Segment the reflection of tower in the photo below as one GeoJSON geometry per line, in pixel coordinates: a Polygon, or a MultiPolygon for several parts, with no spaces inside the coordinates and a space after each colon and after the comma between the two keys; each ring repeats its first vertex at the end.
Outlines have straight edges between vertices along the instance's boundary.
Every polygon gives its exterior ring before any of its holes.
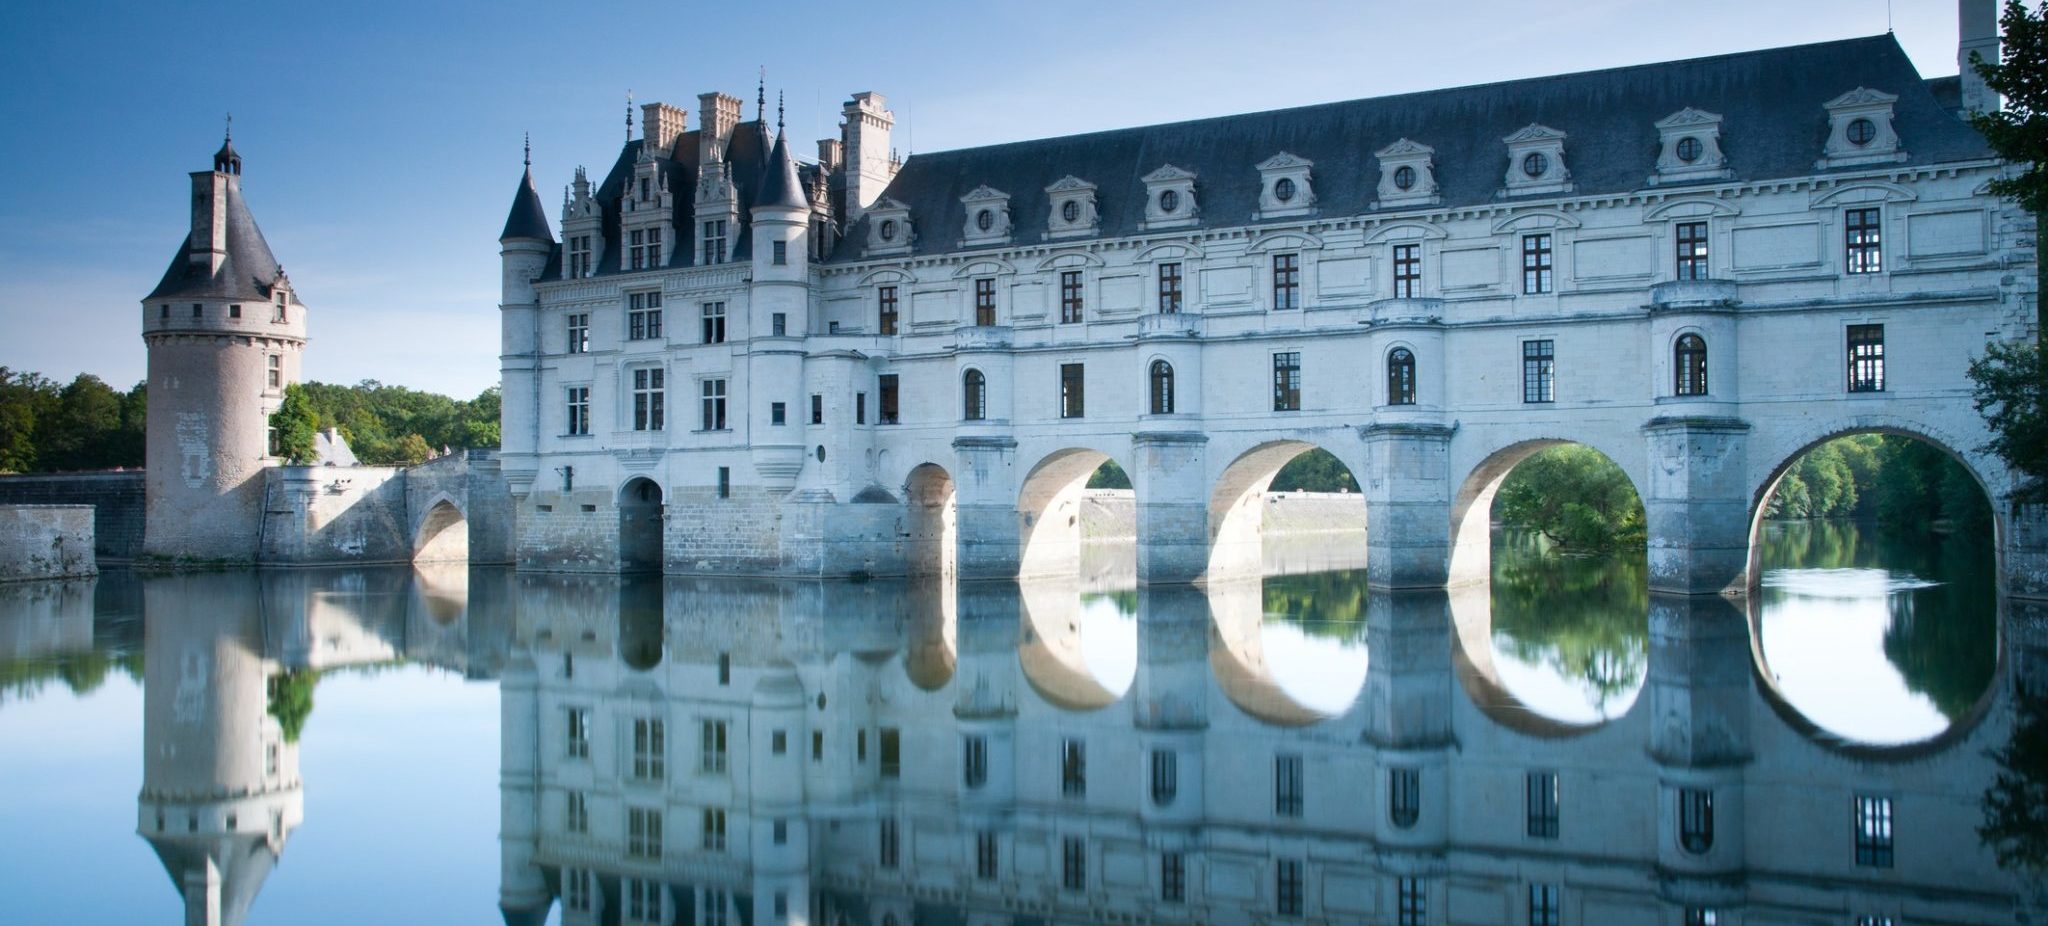
{"type": "Polygon", "coordinates": [[[1389,847],[1420,851],[1439,850],[1449,842],[1449,810],[1460,803],[1450,793],[1449,752],[1454,743],[1450,721],[1452,681],[1449,599],[1442,591],[1400,591],[1372,594],[1367,607],[1367,642],[1372,661],[1365,685],[1366,724],[1363,739],[1378,748],[1380,787],[1385,816],[1379,833],[1389,847]]]}
{"type": "Polygon", "coordinates": [[[1686,908],[1718,909],[1733,906],[1741,900],[1737,876],[1745,866],[1745,770],[1751,756],[1748,720],[1752,689],[1749,624],[1735,604],[1720,595],[1652,595],[1650,603],[1650,666],[1648,684],[1653,719],[1648,753],[1656,764],[1659,784],[1657,859],[1667,875],[1664,890],[1670,900],[1686,908]]]}
{"type": "Polygon", "coordinates": [[[138,832],[152,845],[184,899],[187,926],[230,926],[241,922],[304,811],[295,744],[286,742],[279,720],[269,713],[269,688],[281,673],[262,653],[262,614],[256,576],[227,574],[153,579],[145,587],[145,682],[144,782],[138,804],[138,832]]]}
{"type": "Polygon", "coordinates": [[[1210,601],[1203,590],[1187,585],[1152,584],[1138,588],[1138,663],[1130,698],[1134,726],[1144,758],[1135,774],[1143,776],[1140,817],[1149,825],[1166,824],[1147,832],[1170,851],[1186,852],[1193,847],[1206,807],[1202,773],[1208,718],[1206,701],[1209,673],[1208,652],[1211,621],[1210,601]]]}

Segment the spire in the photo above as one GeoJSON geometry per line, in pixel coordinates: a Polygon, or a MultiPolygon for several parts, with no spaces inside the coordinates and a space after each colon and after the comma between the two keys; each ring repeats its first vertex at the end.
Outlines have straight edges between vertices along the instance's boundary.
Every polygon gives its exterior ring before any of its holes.
{"type": "Polygon", "coordinates": [[[633,97],[632,92],[629,88],[626,94],[625,111],[625,139],[627,143],[631,142],[633,123],[633,97]]]}
{"type": "Polygon", "coordinates": [[[776,130],[778,138],[784,133],[784,92],[779,90],[778,93],[778,117],[776,130]]]}
{"type": "Polygon", "coordinates": [[[760,67],[757,88],[757,121],[765,124],[765,65],[760,67]]]}
{"type": "Polygon", "coordinates": [[[241,159],[232,146],[232,116],[231,112],[226,115],[223,146],[214,154],[213,172],[239,175],[241,171],[241,159]]]}
{"type": "Polygon", "coordinates": [[[525,143],[525,168],[500,238],[501,242],[517,239],[554,243],[541,200],[531,174],[530,163],[530,132],[525,143]]]}
{"type": "Polygon", "coordinates": [[[531,155],[530,132],[524,133],[523,156],[523,163],[528,172],[530,178],[531,155]]]}
{"type": "Polygon", "coordinates": [[[773,208],[807,212],[810,208],[803,190],[795,163],[788,150],[785,138],[779,135],[775,141],[754,200],[754,209],[773,208]]]}

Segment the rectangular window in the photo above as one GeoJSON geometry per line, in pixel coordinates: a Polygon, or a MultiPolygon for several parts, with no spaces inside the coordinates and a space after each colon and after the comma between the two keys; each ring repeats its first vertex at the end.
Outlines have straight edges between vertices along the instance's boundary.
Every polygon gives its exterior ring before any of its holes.
{"type": "Polygon", "coordinates": [[[1275,913],[1282,916],[1301,916],[1303,909],[1303,863],[1301,859],[1285,858],[1276,860],[1275,877],[1275,913]]]}
{"type": "Polygon", "coordinates": [[[1299,352],[1280,352],[1272,355],[1273,371],[1273,411],[1293,411],[1301,409],[1301,356],[1299,352]]]}
{"type": "Polygon", "coordinates": [[[1522,341],[1524,403],[1548,403],[1554,401],[1554,343],[1551,339],[1522,341]]]}
{"type": "Polygon", "coordinates": [[[1082,271],[1063,271],[1060,276],[1060,322],[1065,323],[1077,323],[1083,321],[1082,271]]]}
{"type": "Polygon", "coordinates": [[[878,318],[878,334],[886,336],[892,336],[898,334],[899,307],[897,286],[881,286],[878,292],[879,313],[878,318]]]}
{"type": "MultiPolygon", "coordinates": [[[[776,730],[771,732],[771,754],[778,756],[786,754],[787,750],[787,733],[782,730],[776,730]]],[[[725,658],[722,654],[721,659],[725,658]]]]}
{"type": "Polygon", "coordinates": [[[659,227],[647,228],[646,249],[646,263],[649,268],[655,268],[660,266],[663,240],[663,230],[659,227]]]}
{"type": "Polygon", "coordinates": [[[274,295],[273,308],[273,323],[284,323],[287,319],[287,308],[289,300],[289,294],[285,292],[278,292],[274,295]]]}
{"type": "Polygon", "coordinates": [[[1066,891],[1082,891],[1086,889],[1086,841],[1079,837],[1065,837],[1063,841],[1062,863],[1062,886],[1066,891]]]}
{"type": "Polygon", "coordinates": [[[718,344],[726,342],[726,307],[724,302],[703,303],[701,310],[701,338],[703,344],[718,344]]]}
{"type": "Polygon", "coordinates": [[[899,395],[899,374],[880,374],[878,378],[878,420],[880,424],[891,425],[899,423],[899,395]]]}
{"type": "Polygon", "coordinates": [[[728,726],[724,720],[707,720],[701,722],[701,771],[710,774],[723,774],[727,771],[728,763],[727,740],[728,726]]]}
{"type": "Polygon", "coordinates": [[[867,422],[867,416],[866,411],[867,405],[865,392],[856,392],[855,413],[855,423],[859,425],[865,425],[867,422]]]}
{"type": "Polygon", "coordinates": [[[864,729],[856,731],[856,760],[858,764],[864,764],[867,758],[867,731],[864,729]]]}
{"type": "Polygon", "coordinates": [[[995,282],[993,278],[976,278],[974,282],[974,325],[979,326],[992,326],[996,324],[995,294],[995,282]]]}
{"type": "Polygon", "coordinates": [[[1171,804],[1177,796],[1177,753],[1170,750],[1155,750],[1150,753],[1151,779],[1150,792],[1154,805],[1163,807],[1171,804]]]}
{"type": "Polygon", "coordinates": [[[1389,771],[1389,820],[1398,828],[1406,829],[1414,826],[1419,819],[1420,805],[1420,778],[1419,769],[1411,767],[1391,767],[1389,771]]]}
{"type": "Polygon", "coordinates": [[[565,909],[579,912],[587,912],[591,910],[592,887],[592,875],[589,870],[579,869],[572,869],[565,872],[563,893],[565,909]]]}
{"type": "Polygon", "coordinates": [[[1845,212],[1844,221],[1845,225],[1846,271],[1851,274],[1870,274],[1882,271],[1881,244],[1881,209],[1876,207],[1850,209],[1845,212]]]}
{"type": "Polygon", "coordinates": [[[1180,903],[1185,901],[1186,868],[1184,855],[1177,851],[1168,851],[1161,854],[1160,867],[1160,898],[1163,902],[1180,903]]]}
{"type": "Polygon", "coordinates": [[[1082,418],[1084,413],[1084,384],[1083,365],[1078,363],[1060,364],[1060,418],[1082,418]]]}
{"type": "Polygon", "coordinates": [[[1301,308],[1299,253],[1282,253],[1273,255],[1273,310],[1293,310],[1301,308]]]}
{"type": "Polygon", "coordinates": [[[778,337],[782,337],[787,336],[787,315],[784,313],[771,313],[771,336],[778,337]]]}
{"type": "Polygon", "coordinates": [[[772,263],[775,265],[787,265],[787,242],[780,240],[772,242],[772,263]]]}
{"type": "Polygon", "coordinates": [[[1183,308],[1182,265],[1178,262],[1169,262],[1158,265],[1158,312],[1163,313],[1179,313],[1183,308]]]}
{"type": "Polygon", "coordinates": [[[771,413],[771,424],[777,426],[782,426],[786,424],[786,403],[780,402],[773,402],[770,409],[771,413]]]}
{"type": "Polygon", "coordinates": [[[815,425],[819,425],[823,423],[823,398],[821,394],[813,394],[810,398],[811,424],[815,425]]]}
{"type": "Polygon", "coordinates": [[[645,269],[643,246],[644,233],[640,230],[633,230],[630,234],[630,240],[628,250],[631,271],[645,269]]]}
{"type": "Polygon", "coordinates": [[[784,891],[777,891],[773,898],[773,915],[779,919],[788,916],[788,894],[784,891]]]}
{"type": "Polygon", "coordinates": [[[980,880],[995,880],[998,876],[999,851],[996,833],[988,831],[982,831],[977,834],[976,847],[976,877],[980,880]]]}
{"type": "Polygon", "coordinates": [[[963,785],[970,789],[977,789],[985,785],[987,779],[988,743],[986,736],[978,735],[968,735],[963,741],[963,785]]]}
{"type": "Polygon", "coordinates": [[[565,828],[569,833],[587,834],[589,821],[586,794],[580,791],[572,791],[567,793],[565,828]]]}
{"type": "Polygon", "coordinates": [[[786,820],[777,819],[773,821],[771,838],[774,845],[786,845],[788,841],[788,825],[786,820]]]}
{"type": "Polygon", "coordinates": [[[1303,758],[1299,755],[1278,755],[1274,763],[1274,811],[1277,816],[1299,818],[1303,812],[1303,758]]]}
{"type": "Polygon", "coordinates": [[[231,304],[228,308],[228,317],[236,319],[241,318],[241,306],[238,304],[231,304]]]}
{"type": "Polygon", "coordinates": [[[706,851],[724,852],[727,845],[727,814],[723,808],[704,808],[702,812],[702,832],[700,846],[706,851]]]}
{"type": "Polygon", "coordinates": [[[567,342],[566,352],[571,354],[584,353],[589,350],[589,313],[574,313],[566,316],[567,342]]]}
{"type": "Polygon", "coordinates": [[[707,379],[702,382],[701,391],[701,431],[721,431],[727,429],[727,382],[723,379],[707,379]]]}
{"type": "Polygon", "coordinates": [[[1555,772],[1532,772],[1527,774],[1525,781],[1526,815],[1526,835],[1532,838],[1556,839],[1559,835],[1558,777],[1555,772]]]}
{"type": "Polygon", "coordinates": [[[717,471],[718,483],[717,491],[719,499],[730,499],[731,489],[731,469],[727,466],[720,466],[717,471]]]}
{"type": "Polygon", "coordinates": [[[879,820],[878,835],[878,863],[881,868],[893,869],[898,867],[900,842],[899,822],[893,817],[886,817],[879,820]]]}
{"type": "Polygon", "coordinates": [[[1426,881],[1420,878],[1402,877],[1397,880],[1397,926],[1425,926],[1427,915],[1427,898],[1426,881]]]}
{"type": "Polygon", "coordinates": [[[267,372],[267,386],[271,389],[278,389],[282,387],[281,355],[270,354],[266,356],[267,372]]]}
{"type": "Polygon", "coordinates": [[[1880,323],[1847,326],[1848,392],[1880,392],[1885,390],[1885,357],[1884,326],[1880,323]]]}
{"type": "Polygon", "coordinates": [[[1685,909],[1683,926],[1719,926],[1718,911],[1714,908],[1690,906],[1685,909]]]}
{"type": "Polygon", "coordinates": [[[191,304],[191,317],[197,319],[202,317],[203,308],[203,304],[191,304]]]}
{"type": "Polygon", "coordinates": [[[1530,884],[1528,889],[1529,899],[1528,926],[1560,926],[1560,888],[1554,884],[1530,884]]]}
{"type": "Polygon", "coordinates": [[[1086,767],[1085,744],[1081,739],[1066,739],[1062,741],[1061,754],[1061,791],[1064,796],[1073,797],[1086,796],[1086,767]]]}
{"type": "Polygon", "coordinates": [[[640,718],[633,721],[632,734],[633,738],[632,773],[634,778],[645,781],[657,781],[665,778],[665,722],[658,718],[640,718]]]}
{"type": "Polygon", "coordinates": [[[1711,849],[1714,837],[1713,795],[1710,790],[1682,788],[1677,793],[1679,824],[1678,842],[1681,848],[1692,854],[1701,854],[1711,849]]]}
{"type": "Polygon", "coordinates": [[[1522,240],[1523,272],[1523,293],[1528,294],[1549,294],[1553,288],[1553,254],[1550,233],[1525,235],[1522,240]]]}
{"type": "Polygon", "coordinates": [[[1680,281],[1706,280],[1709,276],[1709,264],[1708,223],[1703,221],[1676,223],[1674,231],[1675,239],[1675,278],[1680,281]]]}
{"type": "Polygon", "coordinates": [[[663,337],[663,325],[662,296],[661,292],[630,293],[628,311],[628,340],[659,339],[663,337]]]}
{"type": "Polygon", "coordinates": [[[591,275],[593,270],[591,256],[590,235],[568,237],[568,246],[567,277],[571,279],[585,278],[591,275]]]}
{"type": "Polygon", "coordinates": [[[901,734],[898,728],[884,727],[879,732],[879,775],[885,779],[901,778],[901,734]]]}
{"type": "Polygon", "coordinates": [[[166,303],[159,306],[160,312],[159,316],[160,320],[168,320],[170,314],[171,308],[170,304],[166,303]]]}
{"type": "Polygon", "coordinates": [[[645,431],[658,431],[664,429],[665,411],[665,371],[660,368],[644,368],[633,370],[633,402],[634,430],[645,431]]]}
{"type": "Polygon", "coordinates": [[[1893,806],[1891,798],[1859,795],[1854,798],[1855,829],[1854,836],[1854,861],[1857,866],[1865,867],[1888,868],[1893,866],[1894,853],[1893,832],[1893,806]]]}
{"type": "Polygon", "coordinates": [[[729,686],[731,681],[731,658],[729,652],[719,652],[717,662],[717,678],[719,686],[729,686]]]}
{"type": "Polygon", "coordinates": [[[588,435],[590,431],[590,386],[573,386],[567,388],[567,400],[566,435],[588,435]]]}
{"type": "Polygon", "coordinates": [[[1421,245],[1417,243],[1395,244],[1392,249],[1394,276],[1394,298],[1418,298],[1421,294],[1421,245]]]}
{"type": "Polygon", "coordinates": [[[703,222],[702,251],[704,264],[725,263],[727,252],[726,242],[727,228],[727,220],[722,219],[703,222]]]}
{"type": "Polygon", "coordinates": [[[705,888],[702,893],[702,914],[698,921],[698,926],[730,926],[730,896],[727,890],[720,888],[705,888]]]}
{"type": "Polygon", "coordinates": [[[657,860],[662,857],[663,839],[663,819],[661,810],[648,808],[629,808],[627,826],[628,854],[631,858],[657,860]]]}
{"type": "Polygon", "coordinates": [[[654,881],[635,878],[624,878],[621,888],[625,896],[624,920],[629,923],[642,924],[659,924],[663,913],[660,884],[654,881]]]}
{"type": "Polygon", "coordinates": [[[591,709],[572,707],[566,710],[567,730],[567,757],[577,759],[588,759],[590,752],[590,739],[591,709]]]}
{"type": "Polygon", "coordinates": [[[824,735],[822,731],[813,731],[811,737],[811,759],[815,762],[821,762],[823,757],[824,747],[824,735]]]}

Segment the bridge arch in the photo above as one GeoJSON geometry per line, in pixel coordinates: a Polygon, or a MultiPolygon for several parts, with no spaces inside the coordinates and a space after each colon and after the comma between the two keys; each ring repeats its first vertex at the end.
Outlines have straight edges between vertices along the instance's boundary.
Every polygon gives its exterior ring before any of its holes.
{"type": "Polygon", "coordinates": [[[664,495],[660,486],[649,477],[635,476],[621,484],[617,498],[619,571],[631,573],[661,572],[663,563],[664,515],[664,495]]]}
{"type": "Polygon", "coordinates": [[[1361,461],[1354,455],[1348,460],[1345,446],[1333,450],[1303,439],[1283,439],[1259,443],[1243,451],[1222,469],[1212,485],[1208,502],[1210,556],[1207,573],[1211,580],[1260,575],[1268,571],[1300,572],[1359,567],[1363,566],[1368,513],[1358,474],[1361,461]],[[1275,519],[1269,509],[1288,500],[1268,498],[1276,476],[1293,461],[1317,449],[1331,454],[1350,476],[1351,499],[1334,499],[1333,519],[1302,520],[1307,527],[1330,520],[1326,531],[1315,531],[1318,536],[1301,535],[1304,542],[1284,550],[1267,542],[1268,527],[1275,519]]]}
{"type": "Polygon", "coordinates": [[[1039,459],[1020,482],[1016,506],[1019,528],[1019,577],[1078,575],[1081,568],[1081,554],[1084,537],[1084,503],[1089,479],[1106,462],[1116,461],[1110,454],[1095,448],[1070,446],[1051,451],[1039,459]]]}
{"type": "Polygon", "coordinates": [[[1638,499],[1647,499],[1641,474],[1630,467],[1632,463],[1640,465],[1643,453],[1639,442],[1630,453],[1599,439],[1579,439],[1546,435],[1532,435],[1510,439],[1480,453],[1478,461],[1465,469],[1452,498],[1450,517],[1450,550],[1449,575],[1450,585],[1488,582],[1491,571],[1491,529],[1493,504],[1501,485],[1515,468],[1539,452],[1552,447],[1575,444],[1594,450],[1622,469],[1638,499]]]}
{"type": "Polygon", "coordinates": [[[469,549],[468,522],[461,505],[446,492],[437,492],[430,501],[412,530],[412,562],[420,563],[467,562],[469,549]]]}
{"type": "Polygon", "coordinates": [[[906,571],[911,575],[951,576],[956,572],[958,543],[956,486],[948,470],[937,463],[926,462],[911,468],[903,484],[906,571]]]}

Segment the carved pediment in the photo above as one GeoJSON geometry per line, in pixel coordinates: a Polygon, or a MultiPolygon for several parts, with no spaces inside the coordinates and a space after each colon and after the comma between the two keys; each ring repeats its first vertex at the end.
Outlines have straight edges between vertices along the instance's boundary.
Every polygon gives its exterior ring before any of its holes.
{"type": "Polygon", "coordinates": [[[1404,137],[1376,152],[1376,156],[1382,159],[1433,155],[1433,148],[1419,143],[1404,137]]]}
{"type": "Polygon", "coordinates": [[[1044,188],[1048,194],[1069,192],[1090,191],[1097,189],[1096,185],[1087,181],[1068,175],[1044,188]]]}
{"type": "Polygon", "coordinates": [[[1141,178],[1141,182],[1152,184],[1183,180],[1191,180],[1196,179],[1196,174],[1168,163],[1141,178]]]}
{"type": "Polygon", "coordinates": [[[1312,162],[1294,155],[1288,152],[1283,151],[1256,165],[1256,170],[1267,171],[1312,166],[1312,162]]]}
{"type": "Polygon", "coordinates": [[[1653,124],[1653,127],[1660,129],[1671,129],[1702,125],[1718,124],[1723,120],[1720,115],[1691,107],[1687,107],[1653,124]]]}
{"type": "Polygon", "coordinates": [[[1565,133],[1559,131],[1540,124],[1533,123],[1504,138],[1504,142],[1511,145],[1528,142],[1561,139],[1565,137],[1565,133]]]}
{"type": "Polygon", "coordinates": [[[883,196],[868,210],[870,213],[887,211],[908,212],[910,208],[905,204],[890,197],[883,196]]]}
{"type": "Polygon", "coordinates": [[[998,201],[1006,201],[1010,195],[994,189],[984,184],[965,195],[961,197],[960,201],[969,204],[998,201]]]}
{"type": "Polygon", "coordinates": [[[1890,104],[1896,102],[1898,96],[1865,87],[1858,87],[1824,104],[1825,108],[1834,109],[1853,106],[1890,104]]]}

